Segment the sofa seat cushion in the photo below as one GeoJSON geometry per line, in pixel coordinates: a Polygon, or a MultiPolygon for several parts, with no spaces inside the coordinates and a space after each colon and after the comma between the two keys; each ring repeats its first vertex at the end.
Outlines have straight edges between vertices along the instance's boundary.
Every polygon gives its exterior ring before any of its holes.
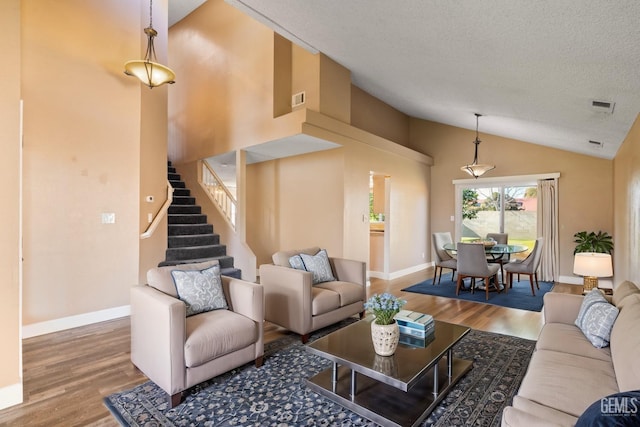
{"type": "Polygon", "coordinates": [[[332,290],[323,288],[319,286],[313,286],[311,290],[312,292],[312,316],[320,315],[340,308],[340,295],[336,292],[332,290]]]}
{"type": "Polygon", "coordinates": [[[364,292],[362,286],[350,282],[336,281],[331,282],[326,282],[315,285],[315,287],[325,289],[334,292],[339,295],[339,307],[346,306],[353,303],[364,300],[364,292]]]}
{"type": "MultiPolygon", "coordinates": [[[[561,426],[573,426],[578,418],[559,410],[533,402],[520,396],[517,395],[513,397],[512,406],[522,411],[530,414],[534,414],[546,421],[543,425],[549,425],[547,423],[552,423],[561,426]]],[[[513,425],[528,426],[528,424],[515,424],[513,425]]]]}
{"type": "Polygon", "coordinates": [[[517,395],[532,401],[567,413],[578,418],[590,404],[604,396],[618,392],[618,386],[613,366],[610,362],[561,352],[546,350],[537,350],[533,355],[524,379],[517,395]]]}
{"type": "Polygon", "coordinates": [[[258,325],[251,319],[229,310],[217,310],[194,315],[186,319],[186,338],[184,349],[185,363],[187,367],[195,367],[221,356],[249,346],[257,341],[258,325]]]}
{"type": "Polygon", "coordinates": [[[549,323],[544,326],[541,332],[536,345],[536,350],[549,350],[582,356],[605,361],[611,363],[611,352],[609,347],[601,348],[594,347],[587,339],[580,329],[574,325],[558,323],[549,323]]]}

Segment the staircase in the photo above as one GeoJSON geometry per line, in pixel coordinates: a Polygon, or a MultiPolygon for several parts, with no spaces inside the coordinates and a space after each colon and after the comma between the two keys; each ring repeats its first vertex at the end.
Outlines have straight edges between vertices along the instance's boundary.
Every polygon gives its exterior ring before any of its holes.
{"type": "Polygon", "coordinates": [[[234,258],[226,255],[226,246],[219,243],[220,235],[214,234],[213,225],[207,223],[207,216],[201,213],[201,208],[185,185],[180,176],[168,161],[168,179],[174,190],[172,203],[168,209],[168,247],[166,251],[166,259],[158,265],[165,266],[199,262],[216,259],[220,262],[221,274],[241,279],[241,270],[234,268],[234,258]]]}

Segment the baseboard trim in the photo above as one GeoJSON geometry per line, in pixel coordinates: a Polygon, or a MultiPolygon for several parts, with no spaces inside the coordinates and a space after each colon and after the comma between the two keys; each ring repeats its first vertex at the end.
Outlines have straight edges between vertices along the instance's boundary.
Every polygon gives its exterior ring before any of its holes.
{"type": "Polygon", "coordinates": [[[576,285],[582,285],[583,283],[583,279],[582,277],[572,276],[559,276],[558,282],[561,283],[571,284],[576,285]]]}
{"type": "Polygon", "coordinates": [[[421,271],[433,266],[433,263],[424,263],[418,265],[401,270],[396,271],[390,274],[389,276],[389,280],[393,280],[407,275],[421,271]]]}
{"type": "Polygon", "coordinates": [[[368,277],[373,278],[377,278],[385,280],[391,280],[399,278],[409,274],[415,273],[431,267],[435,264],[432,262],[418,265],[391,273],[387,273],[376,271],[367,271],[368,277]]]}
{"type": "Polygon", "coordinates": [[[15,384],[0,388],[0,410],[16,405],[23,403],[23,388],[22,383],[17,383],[15,384]]]}
{"type": "Polygon", "coordinates": [[[130,315],[130,306],[126,305],[82,314],[23,326],[22,329],[22,338],[29,338],[68,329],[123,317],[130,315]]]}

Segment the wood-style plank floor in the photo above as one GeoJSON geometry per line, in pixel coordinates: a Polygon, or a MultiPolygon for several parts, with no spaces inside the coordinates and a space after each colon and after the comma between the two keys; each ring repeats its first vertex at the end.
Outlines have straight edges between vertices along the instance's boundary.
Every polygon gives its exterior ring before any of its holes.
{"type": "MultiPolygon", "coordinates": [[[[102,403],[103,397],[115,392],[130,388],[147,380],[145,376],[131,364],[129,355],[130,349],[129,317],[27,339],[23,342],[24,392],[24,403],[0,411],[0,425],[23,426],[119,426],[102,403]]],[[[391,281],[372,279],[368,294],[388,291],[407,300],[406,309],[430,313],[439,320],[463,324],[476,329],[522,337],[535,340],[542,325],[542,313],[510,309],[483,304],[402,292],[401,289],[431,277],[433,269],[426,270],[391,281]]],[[[269,342],[289,332],[267,323],[265,327],[265,341],[269,342]]],[[[558,292],[579,293],[582,287],[570,285],[557,284],[553,291],[558,292]]]]}

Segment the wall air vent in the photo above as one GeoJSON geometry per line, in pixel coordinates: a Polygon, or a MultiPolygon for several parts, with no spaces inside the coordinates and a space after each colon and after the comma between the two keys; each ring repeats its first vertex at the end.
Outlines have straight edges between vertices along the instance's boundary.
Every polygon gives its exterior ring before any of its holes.
{"type": "Polygon", "coordinates": [[[600,149],[602,148],[604,144],[603,143],[599,141],[589,140],[590,147],[600,149]]]}
{"type": "Polygon", "coordinates": [[[594,111],[602,113],[611,114],[613,114],[614,109],[615,105],[615,102],[606,101],[600,100],[592,100],[591,103],[591,107],[594,111]]]}
{"type": "Polygon", "coordinates": [[[294,108],[296,107],[304,104],[306,100],[306,95],[304,91],[297,93],[292,96],[292,107],[294,108]]]}

